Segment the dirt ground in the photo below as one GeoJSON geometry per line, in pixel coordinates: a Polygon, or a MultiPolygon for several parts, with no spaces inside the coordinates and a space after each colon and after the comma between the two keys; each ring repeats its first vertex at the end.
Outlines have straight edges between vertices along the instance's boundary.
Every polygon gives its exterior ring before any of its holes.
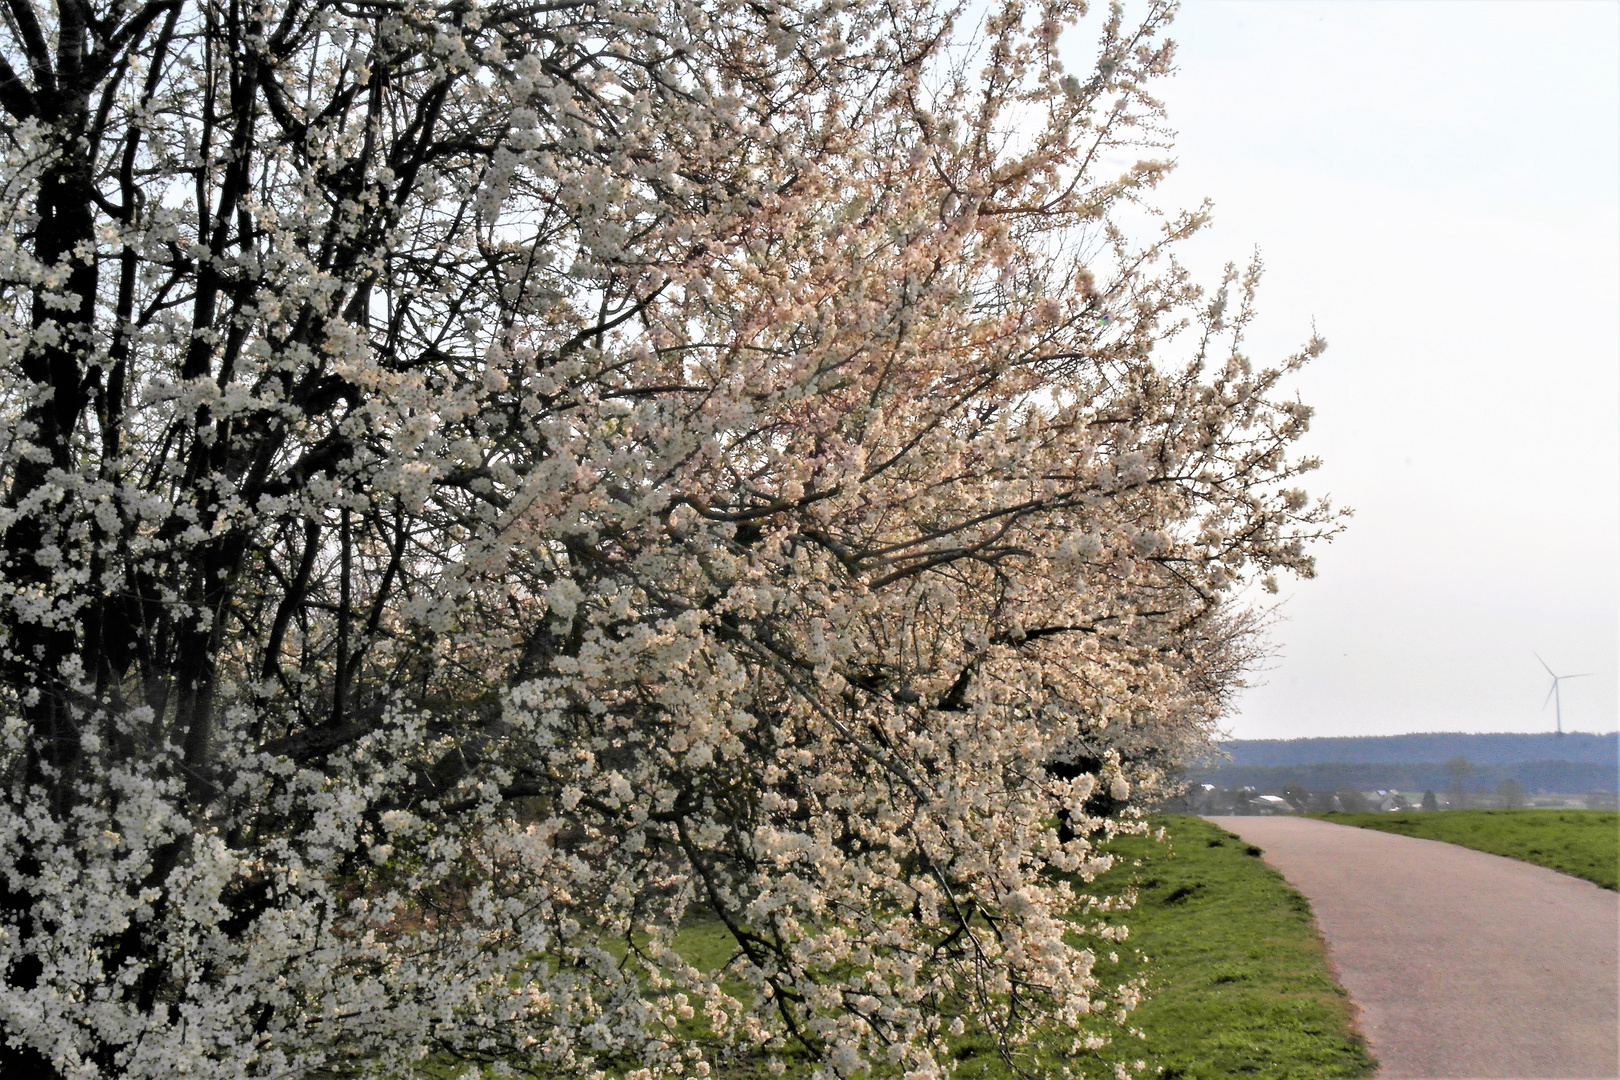
{"type": "Polygon", "coordinates": [[[1377,1080],[1616,1080],[1620,1071],[1620,894],[1544,868],[1447,844],[1295,817],[1212,817],[1216,823],[1264,850],[1264,858],[1311,902],[1335,973],[1357,1007],[1359,1025],[1381,1067],[1377,1080]]]}

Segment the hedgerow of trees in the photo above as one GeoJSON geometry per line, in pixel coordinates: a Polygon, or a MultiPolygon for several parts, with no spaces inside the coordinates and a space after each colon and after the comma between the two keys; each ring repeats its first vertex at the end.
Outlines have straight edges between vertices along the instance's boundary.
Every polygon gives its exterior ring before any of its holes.
{"type": "Polygon", "coordinates": [[[1080,1017],[1124,1014],[1136,995],[1093,969],[1103,931],[1070,921],[1121,808],[1202,742],[1256,647],[1244,589],[1311,566],[1306,543],[1335,526],[1296,485],[1309,409],[1287,396],[1286,375],[1321,347],[1265,368],[1243,354],[1257,267],[1202,292],[1169,255],[1204,219],[1151,208],[1166,137],[1149,85],[1172,65],[1165,5],[1085,21],[1087,67],[1067,71],[1059,51],[1081,3],[992,4],[980,25],[929,0],[55,0],[5,0],[0,37],[0,1066],[5,1077],[403,1076],[422,1062],[499,1063],[536,1076],[704,1077],[735,1058],[808,1060],[821,1075],[942,1076],[956,1033],[989,1035],[1017,1065],[1031,1039],[1058,1040],[1083,1072],[1080,1017]],[[736,948],[721,971],[696,971],[671,945],[691,919],[721,922],[736,948]]]}

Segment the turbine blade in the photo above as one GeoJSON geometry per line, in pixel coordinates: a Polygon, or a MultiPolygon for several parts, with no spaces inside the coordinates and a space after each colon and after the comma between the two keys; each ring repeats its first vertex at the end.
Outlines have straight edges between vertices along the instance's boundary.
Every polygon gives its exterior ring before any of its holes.
{"type": "Polygon", "coordinates": [[[1561,676],[1561,678],[1567,679],[1571,678],[1586,677],[1593,675],[1595,673],[1580,673],[1576,674],[1561,676]]]}
{"type": "Polygon", "coordinates": [[[1543,710],[1545,709],[1545,705],[1551,701],[1556,691],[1557,685],[1556,678],[1554,683],[1543,703],[1543,710]]]}
{"type": "Polygon", "coordinates": [[[1547,664],[1539,655],[1539,653],[1533,653],[1549,675],[1556,679],[1558,677],[1547,664]]]}

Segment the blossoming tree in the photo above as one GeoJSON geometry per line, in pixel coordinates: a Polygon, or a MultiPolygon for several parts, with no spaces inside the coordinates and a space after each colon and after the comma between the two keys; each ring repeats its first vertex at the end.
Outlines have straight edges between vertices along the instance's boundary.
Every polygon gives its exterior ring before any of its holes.
{"type": "Polygon", "coordinates": [[[540,1076],[707,1076],[744,1057],[837,1075],[942,1076],[953,1035],[986,1032],[1017,1065],[1034,1037],[1085,1059],[1078,1018],[1133,1004],[1094,967],[1097,931],[1072,921],[1116,810],[1204,738],[1253,645],[1240,590],[1277,571],[1310,572],[1305,545],[1333,520],[1292,485],[1308,414],[1279,384],[1316,346],[1276,368],[1255,369],[1240,351],[1255,273],[1202,294],[1165,255],[1202,217],[1162,218],[1157,233],[1120,227],[1166,166],[1135,157],[1163,141],[1148,82],[1169,68],[1165,8],[1101,18],[1091,70],[1066,73],[1057,45],[1079,2],[1005,3],[972,28],[927,0],[55,0],[5,0],[0,45],[0,1072],[8,1077],[405,1075],[420,1062],[497,1064],[540,1076]],[[695,919],[723,927],[732,954],[716,971],[683,960],[678,932],[695,919]]]}

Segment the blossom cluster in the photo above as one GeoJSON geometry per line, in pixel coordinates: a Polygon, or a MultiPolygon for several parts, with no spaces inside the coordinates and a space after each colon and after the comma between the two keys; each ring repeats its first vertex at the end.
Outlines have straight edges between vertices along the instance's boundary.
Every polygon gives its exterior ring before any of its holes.
{"type": "Polygon", "coordinates": [[[1169,257],[1204,215],[1169,217],[1138,237],[1166,137],[1150,83],[1169,69],[1168,7],[1097,19],[1092,71],[1067,72],[1058,45],[1087,12],[1079,0],[995,5],[970,35],[934,0],[147,0],[11,0],[0,55],[0,1073],[84,1078],[386,1076],[465,1065],[592,1080],[721,1075],[739,1063],[816,1076],[945,1077],[957,1038],[988,1035],[1015,1066],[1055,1052],[1086,1074],[1105,1029],[1123,1030],[1141,989],[1108,974],[1121,931],[1083,917],[1105,841],[1205,742],[1258,645],[1252,590],[1312,569],[1308,545],[1336,529],[1336,513],[1298,488],[1309,409],[1286,395],[1287,377],[1322,344],[1267,368],[1243,352],[1258,266],[1202,290],[1169,257]],[[682,954],[689,927],[717,927],[731,951],[717,968],[682,954]]]}

